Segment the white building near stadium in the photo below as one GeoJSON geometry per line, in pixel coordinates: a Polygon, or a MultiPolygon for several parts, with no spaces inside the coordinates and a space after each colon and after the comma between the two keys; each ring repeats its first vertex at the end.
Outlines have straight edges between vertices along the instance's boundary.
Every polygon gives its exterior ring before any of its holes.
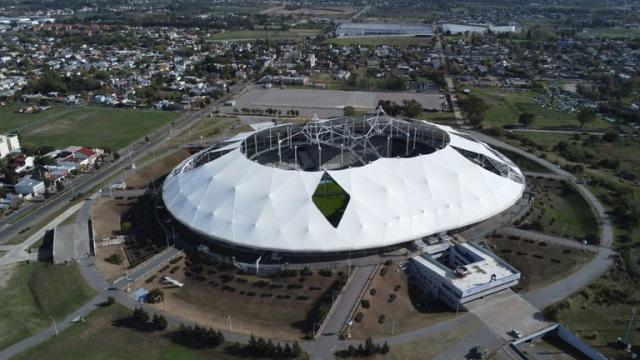
{"type": "Polygon", "coordinates": [[[379,110],[375,115],[358,119],[336,119],[312,121],[304,125],[285,124],[240,135],[200,152],[185,160],[168,175],[163,187],[163,198],[166,208],[177,221],[207,241],[235,248],[293,254],[320,254],[366,251],[397,246],[433,234],[452,230],[483,221],[511,207],[523,194],[525,183],[521,171],[508,159],[482,142],[452,128],[421,121],[404,120],[390,117],[379,110]],[[327,209],[337,205],[338,209],[328,214],[327,209]]]}
{"type": "Polygon", "coordinates": [[[433,26],[421,24],[401,24],[379,23],[345,23],[338,26],[336,30],[336,36],[341,37],[356,37],[379,36],[394,36],[398,37],[403,36],[418,36],[422,37],[427,36],[434,36],[433,26]]]}

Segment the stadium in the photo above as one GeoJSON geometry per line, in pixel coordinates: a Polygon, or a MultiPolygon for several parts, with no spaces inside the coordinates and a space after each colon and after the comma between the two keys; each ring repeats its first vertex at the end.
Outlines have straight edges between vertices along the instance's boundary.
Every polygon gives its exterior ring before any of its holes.
{"type": "Polygon", "coordinates": [[[167,210],[181,225],[207,244],[235,251],[283,256],[327,258],[376,253],[400,247],[433,234],[454,231],[490,218],[508,209],[520,199],[525,188],[525,180],[519,168],[503,155],[468,135],[448,127],[422,121],[391,117],[379,109],[376,113],[357,119],[347,118],[315,119],[301,125],[283,124],[239,135],[199,152],[185,160],[168,175],[163,186],[162,199],[167,210]]]}

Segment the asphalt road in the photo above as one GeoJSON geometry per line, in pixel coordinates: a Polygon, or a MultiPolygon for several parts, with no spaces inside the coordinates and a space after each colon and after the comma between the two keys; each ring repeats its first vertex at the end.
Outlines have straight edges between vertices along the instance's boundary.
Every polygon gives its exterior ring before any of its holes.
{"type": "MultiPolygon", "coordinates": [[[[55,213],[59,211],[71,201],[74,193],[87,193],[113,175],[119,172],[157,148],[170,138],[193,125],[204,116],[212,111],[214,107],[219,106],[227,100],[229,96],[225,96],[207,108],[194,112],[187,113],[172,123],[147,135],[150,141],[139,140],[128,147],[120,151],[121,157],[114,162],[107,165],[96,172],[87,174],[77,178],[72,189],[68,189],[44,202],[36,209],[26,216],[21,212],[0,221],[0,244],[7,242],[20,231],[32,224],[38,223],[55,213]],[[22,217],[12,222],[18,216],[22,217]]],[[[235,86],[233,93],[244,84],[235,86]]]]}

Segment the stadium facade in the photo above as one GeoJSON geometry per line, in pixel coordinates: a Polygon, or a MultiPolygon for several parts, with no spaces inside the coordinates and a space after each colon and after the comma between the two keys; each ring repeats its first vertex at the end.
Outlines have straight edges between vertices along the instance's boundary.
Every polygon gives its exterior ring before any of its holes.
{"type": "Polygon", "coordinates": [[[341,118],[311,121],[303,125],[284,124],[242,134],[199,152],[182,162],[166,177],[162,195],[165,206],[176,220],[210,244],[258,252],[270,251],[282,254],[337,254],[378,251],[399,246],[430,235],[457,229],[483,221],[504,211],[516,203],[525,190],[525,180],[519,168],[503,155],[467,134],[448,127],[425,122],[389,117],[379,109],[375,114],[358,119],[341,118]]]}

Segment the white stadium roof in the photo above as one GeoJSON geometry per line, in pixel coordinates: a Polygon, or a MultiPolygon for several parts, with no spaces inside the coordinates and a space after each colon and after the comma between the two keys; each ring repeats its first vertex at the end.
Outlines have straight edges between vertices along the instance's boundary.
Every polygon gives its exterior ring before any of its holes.
{"type": "Polygon", "coordinates": [[[198,154],[182,163],[166,179],[163,190],[163,197],[166,207],[176,219],[194,231],[207,237],[235,245],[252,248],[291,252],[333,252],[374,248],[398,244],[436,233],[459,228],[484,220],[509,208],[521,197],[525,186],[520,170],[507,159],[484,144],[464,134],[447,127],[429,124],[449,134],[449,144],[431,153],[412,157],[382,157],[365,165],[332,170],[307,171],[286,169],[262,164],[248,158],[240,145],[213,160],[196,167],[188,167],[190,163],[198,154]],[[338,224],[335,228],[320,211],[311,198],[326,171],[349,196],[349,202],[338,224]],[[464,156],[461,150],[482,155],[506,168],[509,175],[504,176],[488,170],[464,156]]]}

